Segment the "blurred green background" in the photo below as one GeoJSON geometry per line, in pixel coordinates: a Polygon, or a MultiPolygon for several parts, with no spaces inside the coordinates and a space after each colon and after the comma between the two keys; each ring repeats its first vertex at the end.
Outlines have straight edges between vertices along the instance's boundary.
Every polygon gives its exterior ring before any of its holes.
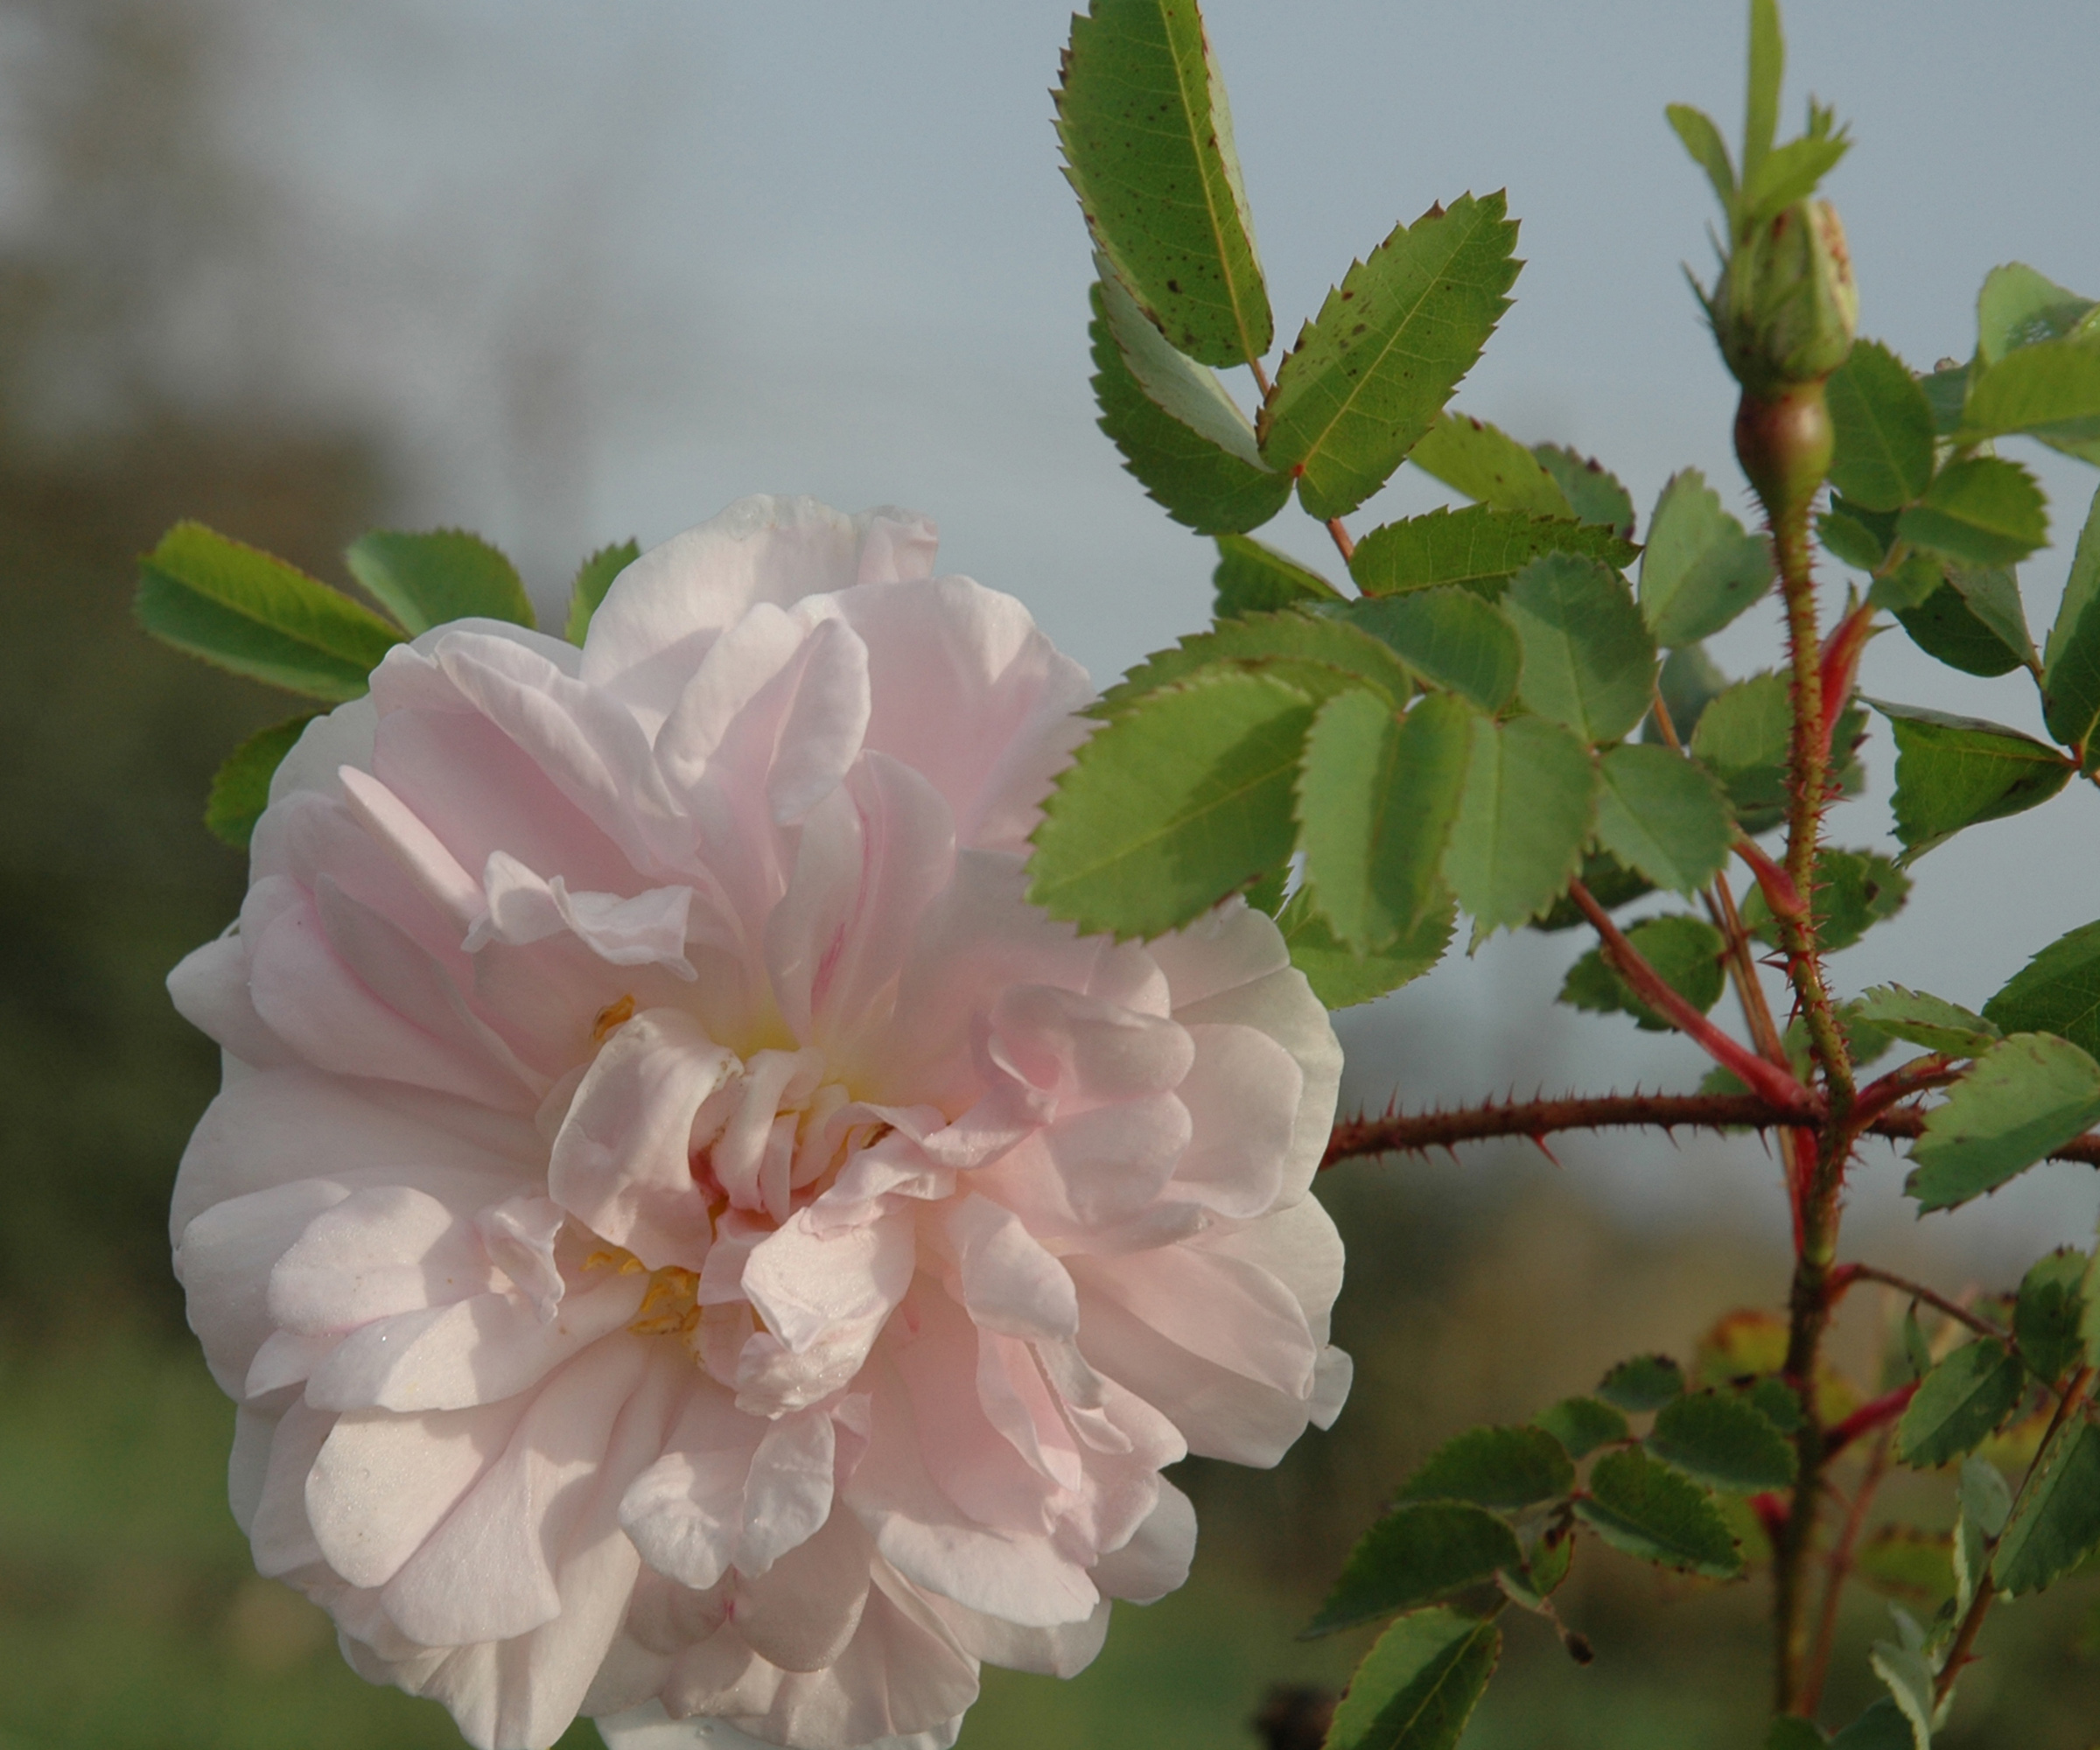
{"type": "MultiPolygon", "coordinates": [[[[129,620],[133,560],[178,515],[194,515],[334,578],[341,544],[399,505],[398,458],[356,422],[255,401],[172,394],[153,366],[184,260],[244,218],[239,180],[212,157],[200,118],[201,37],[186,7],[97,4],[12,6],[62,46],[72,77],[18,111],[8,164],[29,185],[0,245],[0,1750],[99,1746],[116,1750],[405,1750],[459,1742],[439,1708],[363,1685],[340,1662],[326,1619],[284,1588],[254,1577],[223,1501],[231,1416],[187,1337],[167,1264],[164,1209],[180,1146],[217,1081],[214,1052],[173,1016],[160,983],[173,962],[231,918],[244,885],[241,860],[206,838],[198,815],[213,766],[239,735],[284,714],[284,702],[149,645],[129,620]]],[[[1346,1167],[1322,1187],[1352,1254],[1337,1334],[1359,1362],[1355,1400],[1333,1434],[1309,1436],[1274,1473],[1185,1466],[1204,1530],[1192,1585],[1149,1610],[1121,1608],[1105,1655],[1068,1684],[991,1671],[965,1750],[1253,1746],[1253,1718],[1278,1684],[1339,1684],[1365,1638],[1294,1639],[1350,1542],[1410,1466],[1447,1433],[1480,1419],[1521,1419],[1636,1348],[1688,1345],[1719,1313],[1780,1294],[1784,1258],[1727,1228],[1629,1228],[1530,1151],[1478,1151],[1464,1162],[1346,1167]]],[[[1510,1622],[1504,1670],[1466,1742],[1475,1750],[1632,1750],[1755,1745],[1763,1684],[1762,1587],[1674,1585],[1586,1545],[1562,1606],[1600,1656],[1578,1670],[1535,1622],[1510,1622]]],[[[2091,1581],[1994,1617],[1947,1749],[2078,1750],[2100,1740],[2100,1670],[2089,1656],[2091,1581]]],[[[1882,1606],[1863,1596],[1849,1612],[1831,1693],[1835,1718],[1868,1699],[1865,1643],[1886,1629],[1882,1606]]],[[[1870,1363],[1878,1310],[1861,1300],[1851,1340],[1870,1363]]]]}

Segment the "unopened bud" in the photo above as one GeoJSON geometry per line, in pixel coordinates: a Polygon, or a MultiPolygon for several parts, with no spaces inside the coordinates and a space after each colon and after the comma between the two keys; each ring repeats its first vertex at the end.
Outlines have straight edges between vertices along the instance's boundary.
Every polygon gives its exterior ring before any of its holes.
{"type": "Polygon", "coordinates": [[[1843,228],[1833,208],[1821,200],[1805,199],[1786,208],[1738,246],[1726,264],[1711,306],[1715,332],[1730,368],[1748,394],[1770,397],[1795,386],[1820,382],[1843,364],[1852,345],[1858,311],[1857,291],[1843,228]]]}

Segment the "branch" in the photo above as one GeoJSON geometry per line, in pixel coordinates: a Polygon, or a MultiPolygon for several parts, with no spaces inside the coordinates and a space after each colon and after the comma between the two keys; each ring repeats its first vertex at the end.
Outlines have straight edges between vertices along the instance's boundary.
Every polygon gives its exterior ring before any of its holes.
{"type": "Polygon", "coordinates": [[[1827,1289],[1833,1305],[1856,1281],[1872,1281],[1899,1291],[1982,1335],[2010,1345],[2012,1334],[2001,1326],[1922,1284],[1871,1264],[1854,1263],[1837,1266],[1828,1279],[1827,1289]]]}
{"type": "Polygon", "coordinates": [[[1920,1382],[1914,1381],[1866,1404],[1825,1432],[1823,1452],[1827,1461],[1865,1433],[1890,1425],[1900,1417],[1917,1391],[1920,1382]]]}

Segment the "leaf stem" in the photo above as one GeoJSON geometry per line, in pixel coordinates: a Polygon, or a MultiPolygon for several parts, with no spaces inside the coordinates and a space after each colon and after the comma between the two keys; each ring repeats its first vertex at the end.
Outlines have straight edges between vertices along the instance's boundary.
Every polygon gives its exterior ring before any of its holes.
{"type": "Polygon", "coordinates": [[[1338,549],[1346,566],[1353,558],[1355,543],[1339,516],[1326,521],[1325,525],[1338,549]]]}
{"type": "Polygon", "coordinates": [[[1833,1306],[1857,1281],[1872,1281],[1896,1290],[1982,1335],[2010,1345],[2011,1334],[2000,1326],[1921,1283],[1873,1265],[1852,1262],[1832,1270],[1826,1285],[1833,1306]]]}

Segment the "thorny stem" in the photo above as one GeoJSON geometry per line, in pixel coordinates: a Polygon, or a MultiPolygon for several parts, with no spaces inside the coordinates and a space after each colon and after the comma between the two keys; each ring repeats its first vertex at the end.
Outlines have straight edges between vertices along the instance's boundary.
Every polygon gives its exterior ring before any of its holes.
{"type": "Polygon", "coordinates": [[[1854,1492],[1831,1557],[1809,1666],[1801,1690],[1802,1712],[1812,1718],[1817,1708],[1832,1656],[1843,1592],[1855,1567],[1857,1548],[1873,1495],[1888,1470],[1894,1436],[1894,1422],[1883,1422],[1866,1467],[1854,1492]]]}

